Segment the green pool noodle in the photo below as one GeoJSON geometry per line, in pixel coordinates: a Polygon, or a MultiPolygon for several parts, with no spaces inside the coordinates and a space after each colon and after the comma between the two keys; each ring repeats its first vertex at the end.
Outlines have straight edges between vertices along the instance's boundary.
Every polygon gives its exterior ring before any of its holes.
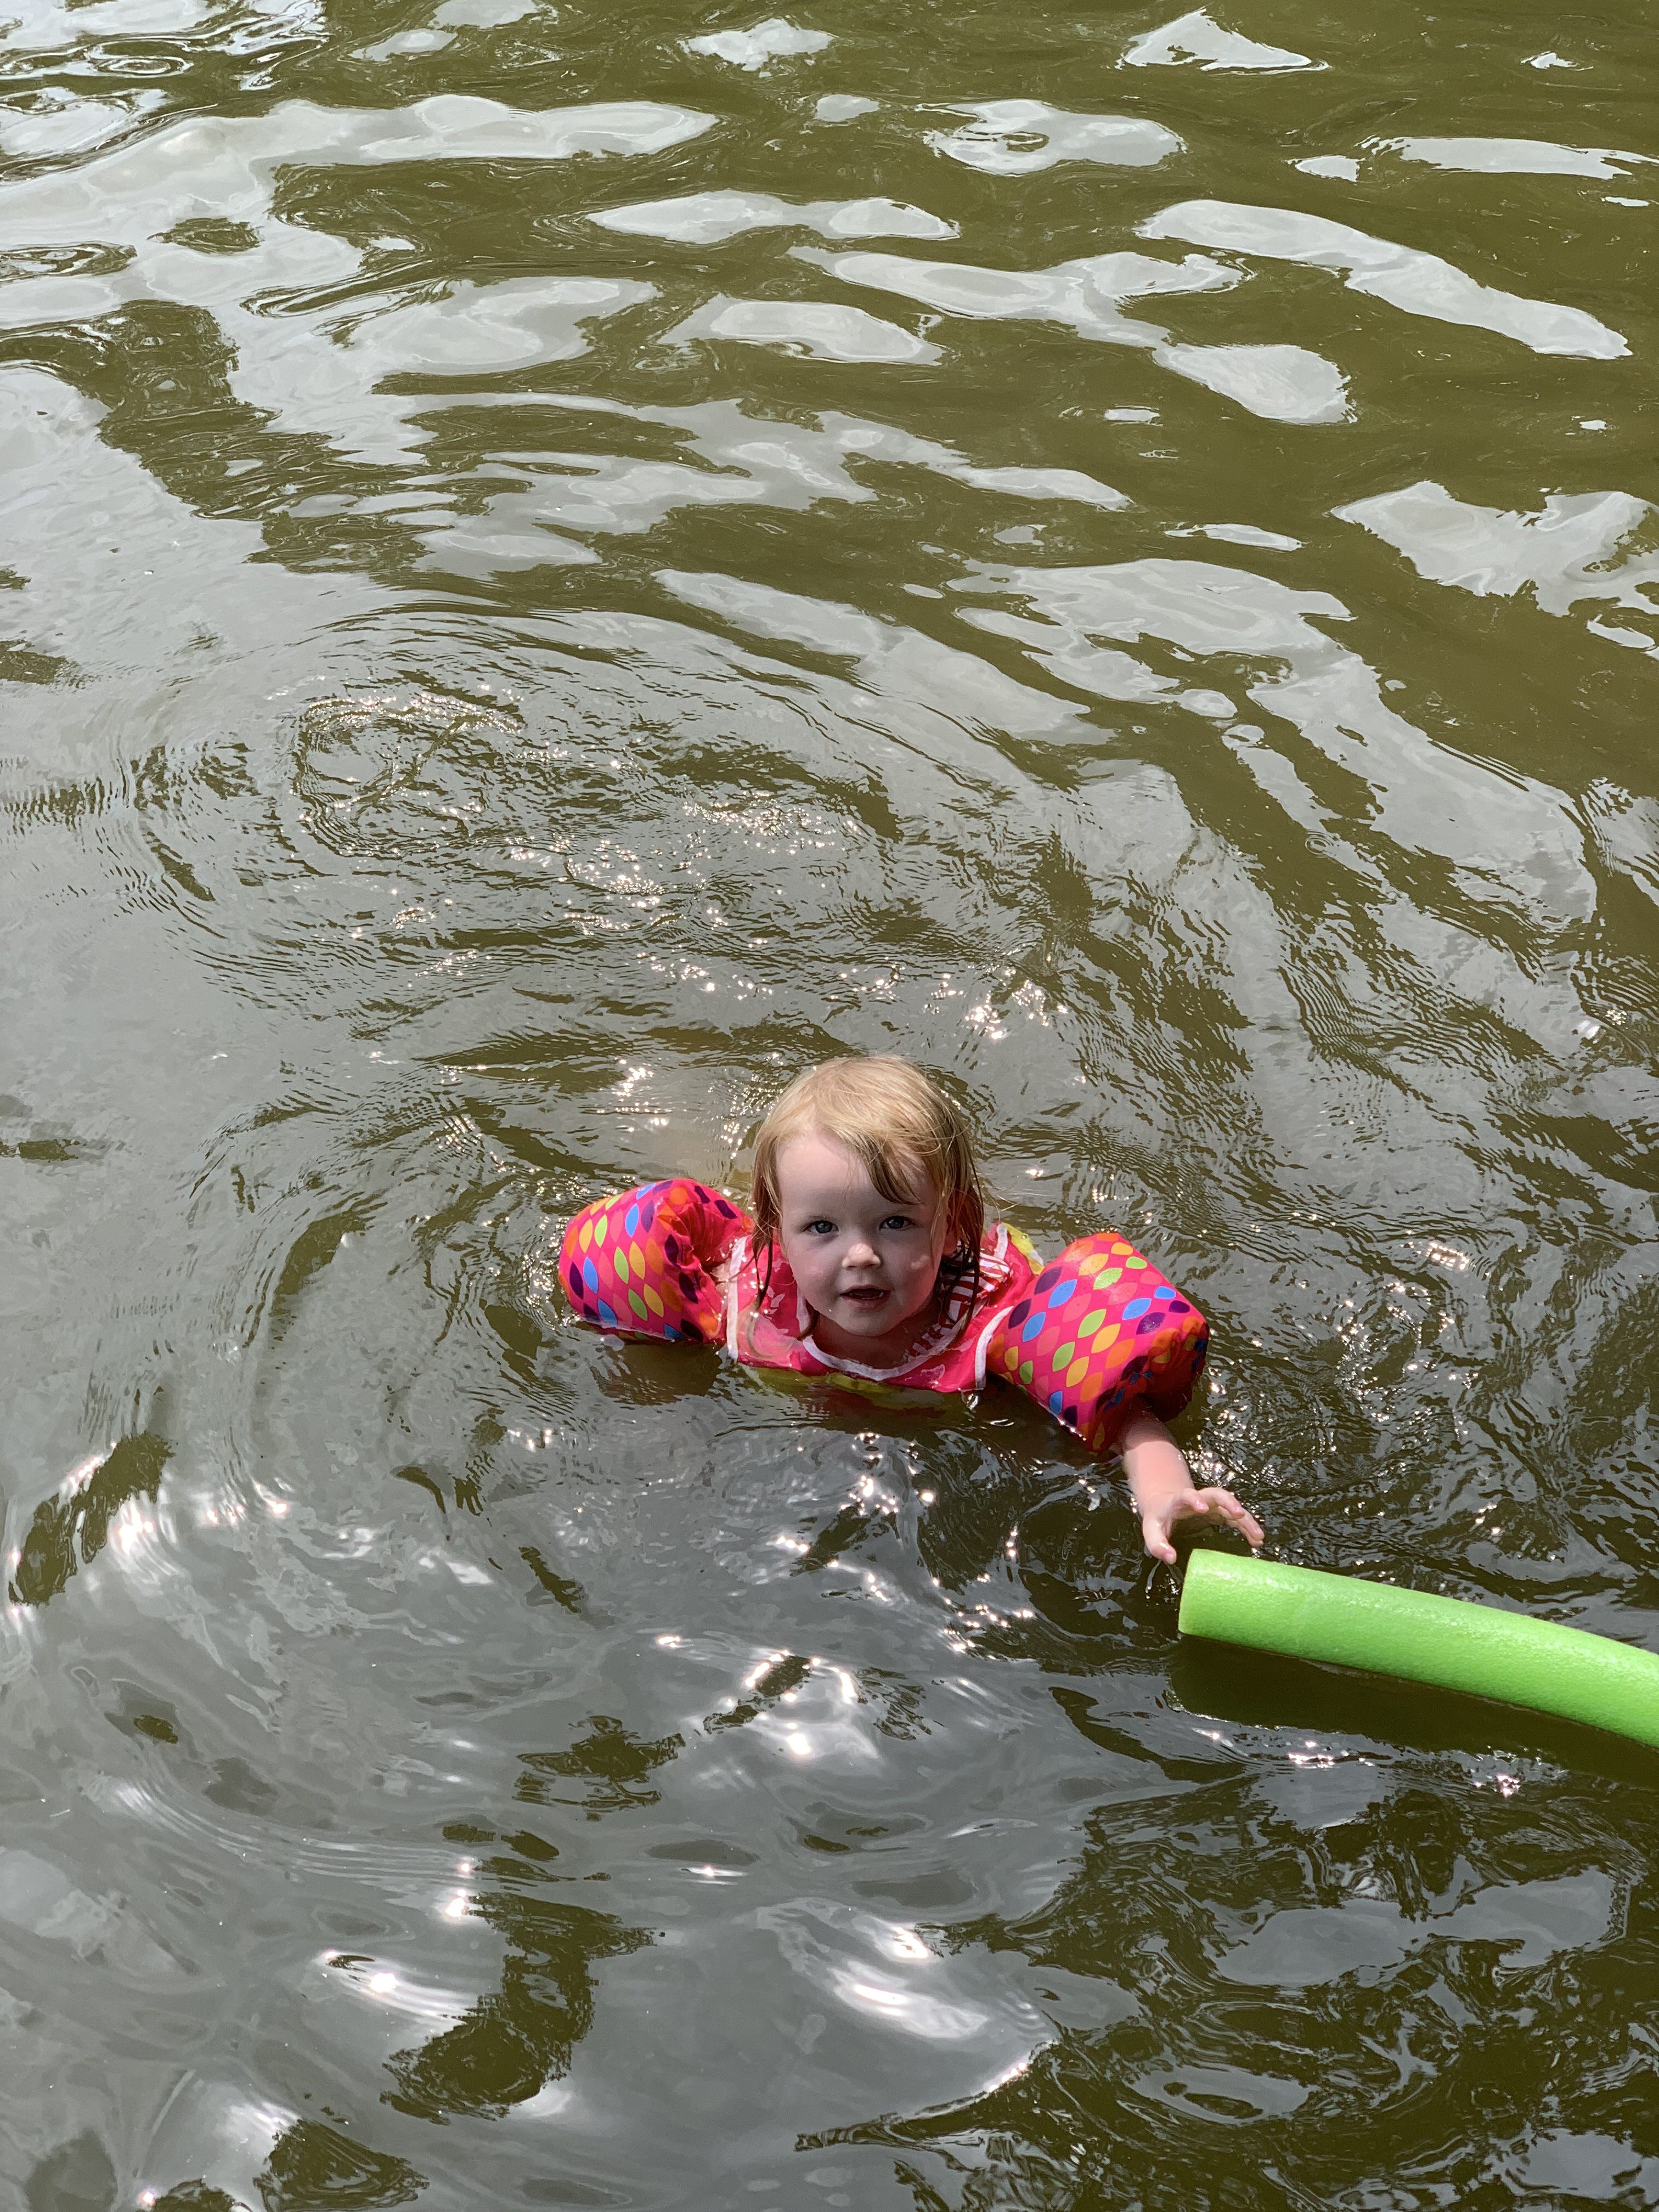
{"type": "Polygon", "coordinates": [[[1285,1656],[1403,1678],[1577,1721],[1653,1746],[1659,1746],[1659,1654],[1586,1632],[1486,1605],[1218,1551],[1199,1550],[1188,1559],[1178,1623],[1183,1633],[1285,1656]]]}

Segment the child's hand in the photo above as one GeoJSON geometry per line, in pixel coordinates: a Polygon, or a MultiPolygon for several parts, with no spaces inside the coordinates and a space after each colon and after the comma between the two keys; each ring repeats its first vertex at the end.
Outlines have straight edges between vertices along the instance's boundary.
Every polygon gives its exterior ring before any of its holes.
{"type": "Polygon", "coordinates": [[[1259,1523],[1231,1492],[1217,1485],[1200,1489],[1184,1487],[1147,1504],[1140,1516],[1144,1546],[1150,1557],[1167,1564],[1174,1564],[1178,1557],[1170,1536],[1175,1525],[1183,1518],[1204,1518],[1237,1528],[1255,1551],[1260,1549],[1265,1536],[1259,1523]]]}
{"type": "Polygon", "coordinates": [[[1229,1490],[1218,1486],[1194,1488],[1186,1461],[1162,1421],[1141,1409],[1124,1425],[1121,1445],[1124,1469],[1139,1518],[1146,1553],[1162,1563],[1175,1564],[1177,1555],[1170,1534],[1183,1518],[1202,1518],[1236,1528],[1255,1550],[1264,1541],[1261,1527],[1229,1490]]]}

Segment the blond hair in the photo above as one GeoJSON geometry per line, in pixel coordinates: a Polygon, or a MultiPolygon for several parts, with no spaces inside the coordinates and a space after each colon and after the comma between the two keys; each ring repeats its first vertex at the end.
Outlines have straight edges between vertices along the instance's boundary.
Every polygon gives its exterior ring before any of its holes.
{"type": "Polygon", "coordinates": [[[909,1200],[915,1169],[923,1170],[940,1195],[945,1214],[945,1254],[940,1270],[941,1292],[964,1273],[972,1273],[976,1301],[980,1249],[986,1219],[983,1194],[967,1122],[956,1104],[919,1069],[896,1055],[848,1056],[823,1062],[796,1078],[767,1115],[757,1136],[750,1178],[757,1251],[774,1247],[779,1239],[781,1212],[778,1164],[783,1146],[798,1135],[821,1134],[840,1145],[862,1164],[879,1194],[897,1204],[909,1200]]]}

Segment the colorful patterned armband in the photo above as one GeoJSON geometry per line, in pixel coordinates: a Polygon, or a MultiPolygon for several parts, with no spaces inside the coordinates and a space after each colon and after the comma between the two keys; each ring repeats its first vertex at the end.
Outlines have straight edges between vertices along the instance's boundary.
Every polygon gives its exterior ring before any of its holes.
{"type": "Polygon", "coordinates": [[[1203,1365],[1209,1336],[1206,1320],[1126,1240],[1103,1231],[1075,1242],[1038,1276],[1029,1295],[1010,1306],[988,1349],[985,1371],[1020,1387],[1096,1451],[1110,1451],[1128,1417],[1141,1407],[1170,1419],[1184,1409],[1203,1365]]]}
{"type": "Polygon", "coordinates": [[[563,1238],[559,1261],[560,1280],[580,1318],[608,1330],[673,1341],[719,1342],[723,1330],[724,1292],[714,1273],[737,1239],[749,1231],[749,1218],[729,1200],[701,1182],[678,1178],[651,1184],[592,1203],[573,1220],[563,1238]]]}

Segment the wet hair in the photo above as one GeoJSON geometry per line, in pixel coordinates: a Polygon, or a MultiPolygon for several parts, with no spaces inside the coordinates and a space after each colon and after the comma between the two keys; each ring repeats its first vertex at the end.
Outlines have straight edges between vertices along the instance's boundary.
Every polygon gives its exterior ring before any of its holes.
{"type": "Polygon", "coordinates": [[[970,1312],[978,1302],[986,1205],[968,1124],[956,1104],[921,1071],[896,1055],[848,1056],[823,1062],[795,1079],[767,1115],[757,1136],[751,1175],[755,1245],[764,1249],[766,1285],[781,1233],[780,1154],[794,1137],[815,1133],[834,1140],[860,1163],[880,1196],[897,1204],[909,1200],[915,1171],[920,1167],[939,1192],[945,1212],[945,1248],[936,1294],[941,1304],[963,1276],[971,1276],[970,1312]]]}

